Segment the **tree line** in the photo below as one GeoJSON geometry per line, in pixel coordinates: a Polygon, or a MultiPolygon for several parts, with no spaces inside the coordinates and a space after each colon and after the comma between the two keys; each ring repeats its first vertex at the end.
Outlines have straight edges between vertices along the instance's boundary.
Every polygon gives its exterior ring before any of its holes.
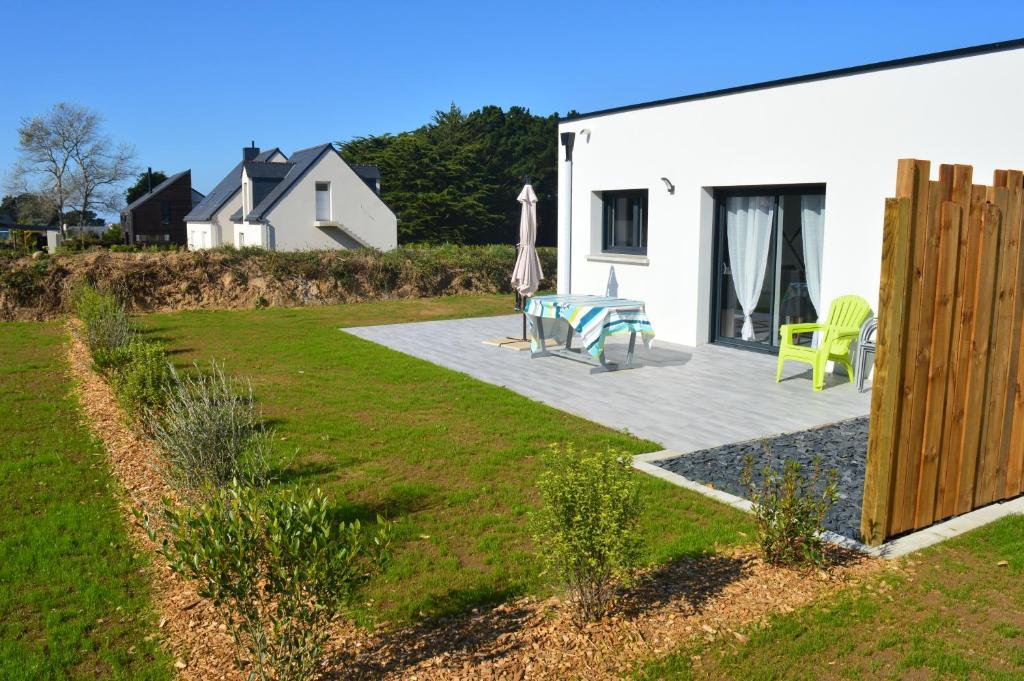
{"type": "MultiPolygon", "coordinates": [[[[348,163],[377,165],[381,172],[382,199],[399,215],[399,242],[476,244],[517,242],[520,206],[516,199],[527,175],[538,197],[538,244],[553,245],[556,241],[557,140],[558,115],[534,115],[525,107],[485,106],[467,114],[454,104],[447,110],[437,111],[429,123],[408,132],[359,137],[336,144],[348,163]]],[[[21,119],[17,132],[19,158],[8,176],[0,212],[18,223],[44,226],[102,224],[99,213],[116,211],[148,191],[147,174],[139,174],[132,145],[116,143],[103,131],[101,115],[86,107],[60,102],[44,114],[21,119]],[[124,193],[125,183],[134,178],[138,180],[124,193]]],[[[153,172],[153,185],[167,177],[160,171],[153,172]]]]}
{"type": "Polygon", "coordinates": [[[343,157],[350,163],[378,165],[381,173],[382,198],[399,216],[399,241],[403,243],[516,243],[521,206],[516,199],[528,174],[538,198],[538,244],[553,245],[556,240],[557,145],[558,114],[538,116],[523,107],[513,106],[506,111],[497,106],[486,106],[465,115],[454,103],[447,111],[437,111],[429,123],[412,131],[355,138],[337,143],[343,157]]]}

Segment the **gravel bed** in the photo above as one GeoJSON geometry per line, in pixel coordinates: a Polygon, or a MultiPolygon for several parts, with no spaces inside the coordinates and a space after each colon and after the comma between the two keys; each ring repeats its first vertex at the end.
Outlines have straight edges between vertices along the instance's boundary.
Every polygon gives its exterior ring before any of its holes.
{"type": "Polygon", "coordinates": [[[827,516],[824,524],[826,528],[847,537],[858,538],[859,531],[867,448],[869,418],[864,416],[809,430],[786,434],[770,438],[726,445],[690,453],[651,463],[694,481],[746,498],[748,494],[742,483],[742,474],[748,456],[753,456],[755,464],[755,482],[760,478],[759,471],[766,464],[779,471],[786,460],[795,460],[809,472],[813,466],[814,459],[820,455],[823,472],[835,468],[838,472],[839,499],[827,516]]]}

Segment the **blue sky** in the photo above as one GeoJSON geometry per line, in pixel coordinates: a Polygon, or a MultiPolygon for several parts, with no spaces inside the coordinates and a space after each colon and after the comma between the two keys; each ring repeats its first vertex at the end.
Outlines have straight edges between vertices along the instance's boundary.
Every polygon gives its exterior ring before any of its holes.
{"type": "Polygon", "coordinates": [[[235,162],[248,142],[291,150],[327,141],[414,128],[453,101],[467,111],[486,104],[523,105],[538,113],[584,111],[1024,36],[1024,6],[1007,3],[978,12],[961,2],[752,3],[662,2],[355,2],[123,2],[51,0],[44,2],[5,2],[0,9],[4,37],[0,115],[0,172],[14,162],[18,120],[66,99],[100,111],[113,138],[135,144],[139,164],[172,172],[192,167],[194,187],[206,193],[235,162]]]}

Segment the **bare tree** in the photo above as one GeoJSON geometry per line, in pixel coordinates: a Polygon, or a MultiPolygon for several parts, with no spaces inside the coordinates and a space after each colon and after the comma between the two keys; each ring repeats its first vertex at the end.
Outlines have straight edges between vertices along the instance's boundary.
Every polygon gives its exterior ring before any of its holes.
{"type": "Polygon", "coordinates": [[[113,212],[119,209],[123,201],[120,186],[133,177],[136,171],[134,164],[134,149],[128,144],[114,144],[111,138],[99,132],[98,128],[78,145],[72,155],[75,165],[72,179],[70,196],[83,218],[92,210],[113,212]]]}
{"type": "Polygon", "coordinates": [[[75,205],[83,216],[92,207],[111,210],[116,209],[116,186],[134,174],[132,163],[134,152],[129,145],[117,145],[101,131],[102,118],[89,108],[61,101],[43,115],[23,118],[18,128],[18,146],[19,156],[8,183],[11,190],[32,192],[42,197],[52,205],[62,226],[68,206],[75,205]]]}

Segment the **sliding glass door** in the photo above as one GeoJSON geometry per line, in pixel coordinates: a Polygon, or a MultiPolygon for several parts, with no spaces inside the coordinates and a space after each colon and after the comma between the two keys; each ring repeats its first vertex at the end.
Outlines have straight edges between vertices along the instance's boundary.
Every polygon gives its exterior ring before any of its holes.
{"type": "MultiPolygon", "coordinates": [[[[821,252],[824,221],[824,185],[802,185],[783,187],[758,187],[721,189],[716,191],[716,242],[711,335],[713,341],[771,352],[779,346],[779,328],[782,324],[816,321],[820,304],[821,252]]],[[[801,344],[811,344],[811,334],[805,334],[794,339],[801,344]]]]}

